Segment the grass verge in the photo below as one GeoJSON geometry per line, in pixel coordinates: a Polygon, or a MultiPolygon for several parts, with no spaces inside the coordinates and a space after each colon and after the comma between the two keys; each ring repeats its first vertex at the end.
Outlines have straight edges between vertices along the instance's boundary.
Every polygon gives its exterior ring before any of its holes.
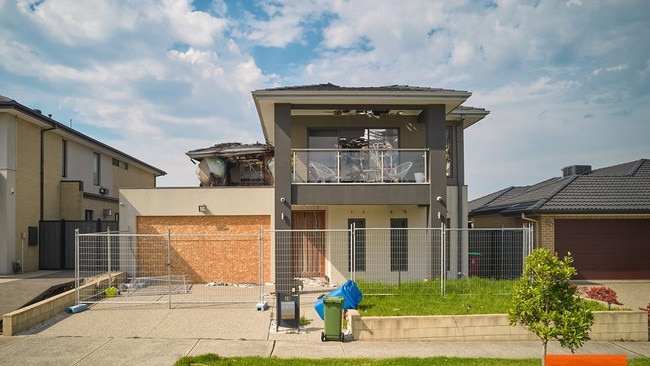
{"type": "MultiPolygon", "coordinates": [[[[293,366],[341,366],[345,365],[364,366],[390,366],[394,365],[415,366],[483,366],[541,366],[541,359],[515,359],[469,358],[441,357],[411,358],[369,359],[344,359],[287,359],[258,357],[221,357],[215,354],[206,354],[204,355],[183,357],[176,362],[174,366],[221,366],[225,365],[274,366],[286,365],[293,366]]],[[[628,359],[628,366],[650,366],[650,358],[628,359]]]]}

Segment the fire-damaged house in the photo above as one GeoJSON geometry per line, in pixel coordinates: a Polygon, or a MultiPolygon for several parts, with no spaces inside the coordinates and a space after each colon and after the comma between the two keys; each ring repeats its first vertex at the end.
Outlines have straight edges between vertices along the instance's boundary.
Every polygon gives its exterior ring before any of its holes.
{"type": "MultiPolygon", "coordinates": [[[[344,230],[353,225],[357,228],[439,228],[442,218],[450,228],[467,228],[467,189],[464,172],[464,130],[489,115],[488,110],[463,105],[470,96],[470,92],[446,89],[400,85],[373,87],[340,87],[332,83],[256,90],[252,93],[265,143],[244,144],[229,142],[189,151],[185,153],[196,166],[199,187],[120,190],[120,226],[138,233],[164,232],[171,227],[173,232],[236,233],[262,228],[266,230],[344,230]]],[[[355,268],[393,276],[393,270],[399,268],[402,278],[418,276],[407,270],[421,265],[417,242],[392,244],[390,236],[372,245],[359,238],[355,253],[336,249],[328,243],[327,238],[280,243],[269,233],[272,243],[264,246],[264,280],[278,279],[278,271],[285,277],[327,277],[338,283],[349,277],[352,255],[355,268]],[[384,264],[370,265],[374,248],[393,248],[391,253],[399,257],[384,264]],[[291,267],[282,267],[281,261],[289,262],[291,267]]],[[[446,272],[452,277],[468,271],[467,247],[451,246],[449,256],[460,260],[450,262],[446,272]]],[[[192,270],[194,281],[212,282],[216,278],[207,271],[192,270]]],[[[197,255],[183,260],[190,268],[208,256],[197,255]]]]}
{"type": "Polygon", "coordinates": [[[327,278],[332,283],[342,283],[354,273],[387,283],[445,276],[452,278],[468,273],[468,247],[455,240],[445,246],[439,244],[442,237],[429,234],[443,225],[449,228],[467,228],[467,189],[464,172],[464,130],[488,116],[488,110],[463,105],[472,94],[466,91],[403,85],[372,87],[342,87],[333,83],[257,90],[252,93],[265,143],[248,144],[224,143],[185,153],[195,165],[200,187],[184,187],[149,189],[124,189],[120,191],[120,226],[138,234],[170,235],[170,272],[184,274],[194,283],[261,283],[272,282],[278,299],[278,314],[283,313],[285,303],[294,302],[295,278],[327,278]],[[226,247],[216,243],[199,243],[208,235],[221,238],[228,235],[233,239],[226,247]],[[449,252],[443,256],[438,249],[449,247],[449,252]],[[451,258],[445,266],[440,263],[446,258],[451,258]]]}
{"type": "Polygon", "coordinates": [[[273,186],[273,166],[274,162],[273,147],[266,144],[257,143],[253,144],[229,143],[220,143],[211,147],[192,150],[186,153],[194,163],[198,162],[196,173],[201,186],[273,186]]]}

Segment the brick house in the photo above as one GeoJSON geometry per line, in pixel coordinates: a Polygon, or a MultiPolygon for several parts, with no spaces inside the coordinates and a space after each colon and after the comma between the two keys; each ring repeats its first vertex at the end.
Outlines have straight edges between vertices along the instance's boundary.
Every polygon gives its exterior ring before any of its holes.
{"type": "Polygon", "coordinates": [[[116,220],[118,211],[118,191],[124,187],[156,187],[156,178],[167,173],[60,123],[36,110],[23,105],[11,99],[0,95],[0,274],[12,273],[18,261],[22,271],[37,271],[43,258],[41,254],[50,244],[49,238],[43,237],[39,230],[39,223],[50,220],[90,221],[97,220],[116,220]]]}
{"type": "Polygon", "coordinates": [[[650,256],[650,159],[641,159],[634,161],[592,170],[591,166],[585,165],[568,166],[562,169],[563,175],[528,186],[507,188],[469,202],[471,222],[474,228],[515,227],[534,225],[537,246],[553,250],[562,256],[570,252],[574,259],[579,279],[650,279],[650,267],[647,260],[650,256]]]}

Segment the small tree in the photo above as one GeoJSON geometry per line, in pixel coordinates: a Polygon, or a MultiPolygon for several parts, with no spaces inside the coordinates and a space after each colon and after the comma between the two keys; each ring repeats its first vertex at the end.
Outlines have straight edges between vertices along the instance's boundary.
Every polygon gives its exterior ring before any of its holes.
{"type": "Polygon", "coordinates": [[[542,364],[544,365],[548,341],[554,339],[559,341],[562,347],[570,348],[571,352],[580,347],[590,338],[588,333],[594,321],[594,316],[583,301],[574,296],[577,290],[576,286],[569,283],[570,278],[578,273],[572,265],[573,261],[570,253],[561,260],[547,249],[535,249],[526,259],[523,275],[514,286],[514,293],[511,307],[507,315],[512,326],[519,324],[525,326],[542,340],[543,344],[542,364]]]}

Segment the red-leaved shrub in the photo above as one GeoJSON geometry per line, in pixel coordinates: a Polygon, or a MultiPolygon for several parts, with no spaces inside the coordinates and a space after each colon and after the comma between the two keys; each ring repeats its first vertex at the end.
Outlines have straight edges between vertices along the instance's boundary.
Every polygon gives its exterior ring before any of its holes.
{"type": "Polygon", "coordinates": [[[606,302],[610,304],[623,305],[617,298],[616,292],[612,289],[608,287],[604,286],[598,286],[596,287],[585,288],[583,291],[588,298],[589,298],[606,302]]]}

